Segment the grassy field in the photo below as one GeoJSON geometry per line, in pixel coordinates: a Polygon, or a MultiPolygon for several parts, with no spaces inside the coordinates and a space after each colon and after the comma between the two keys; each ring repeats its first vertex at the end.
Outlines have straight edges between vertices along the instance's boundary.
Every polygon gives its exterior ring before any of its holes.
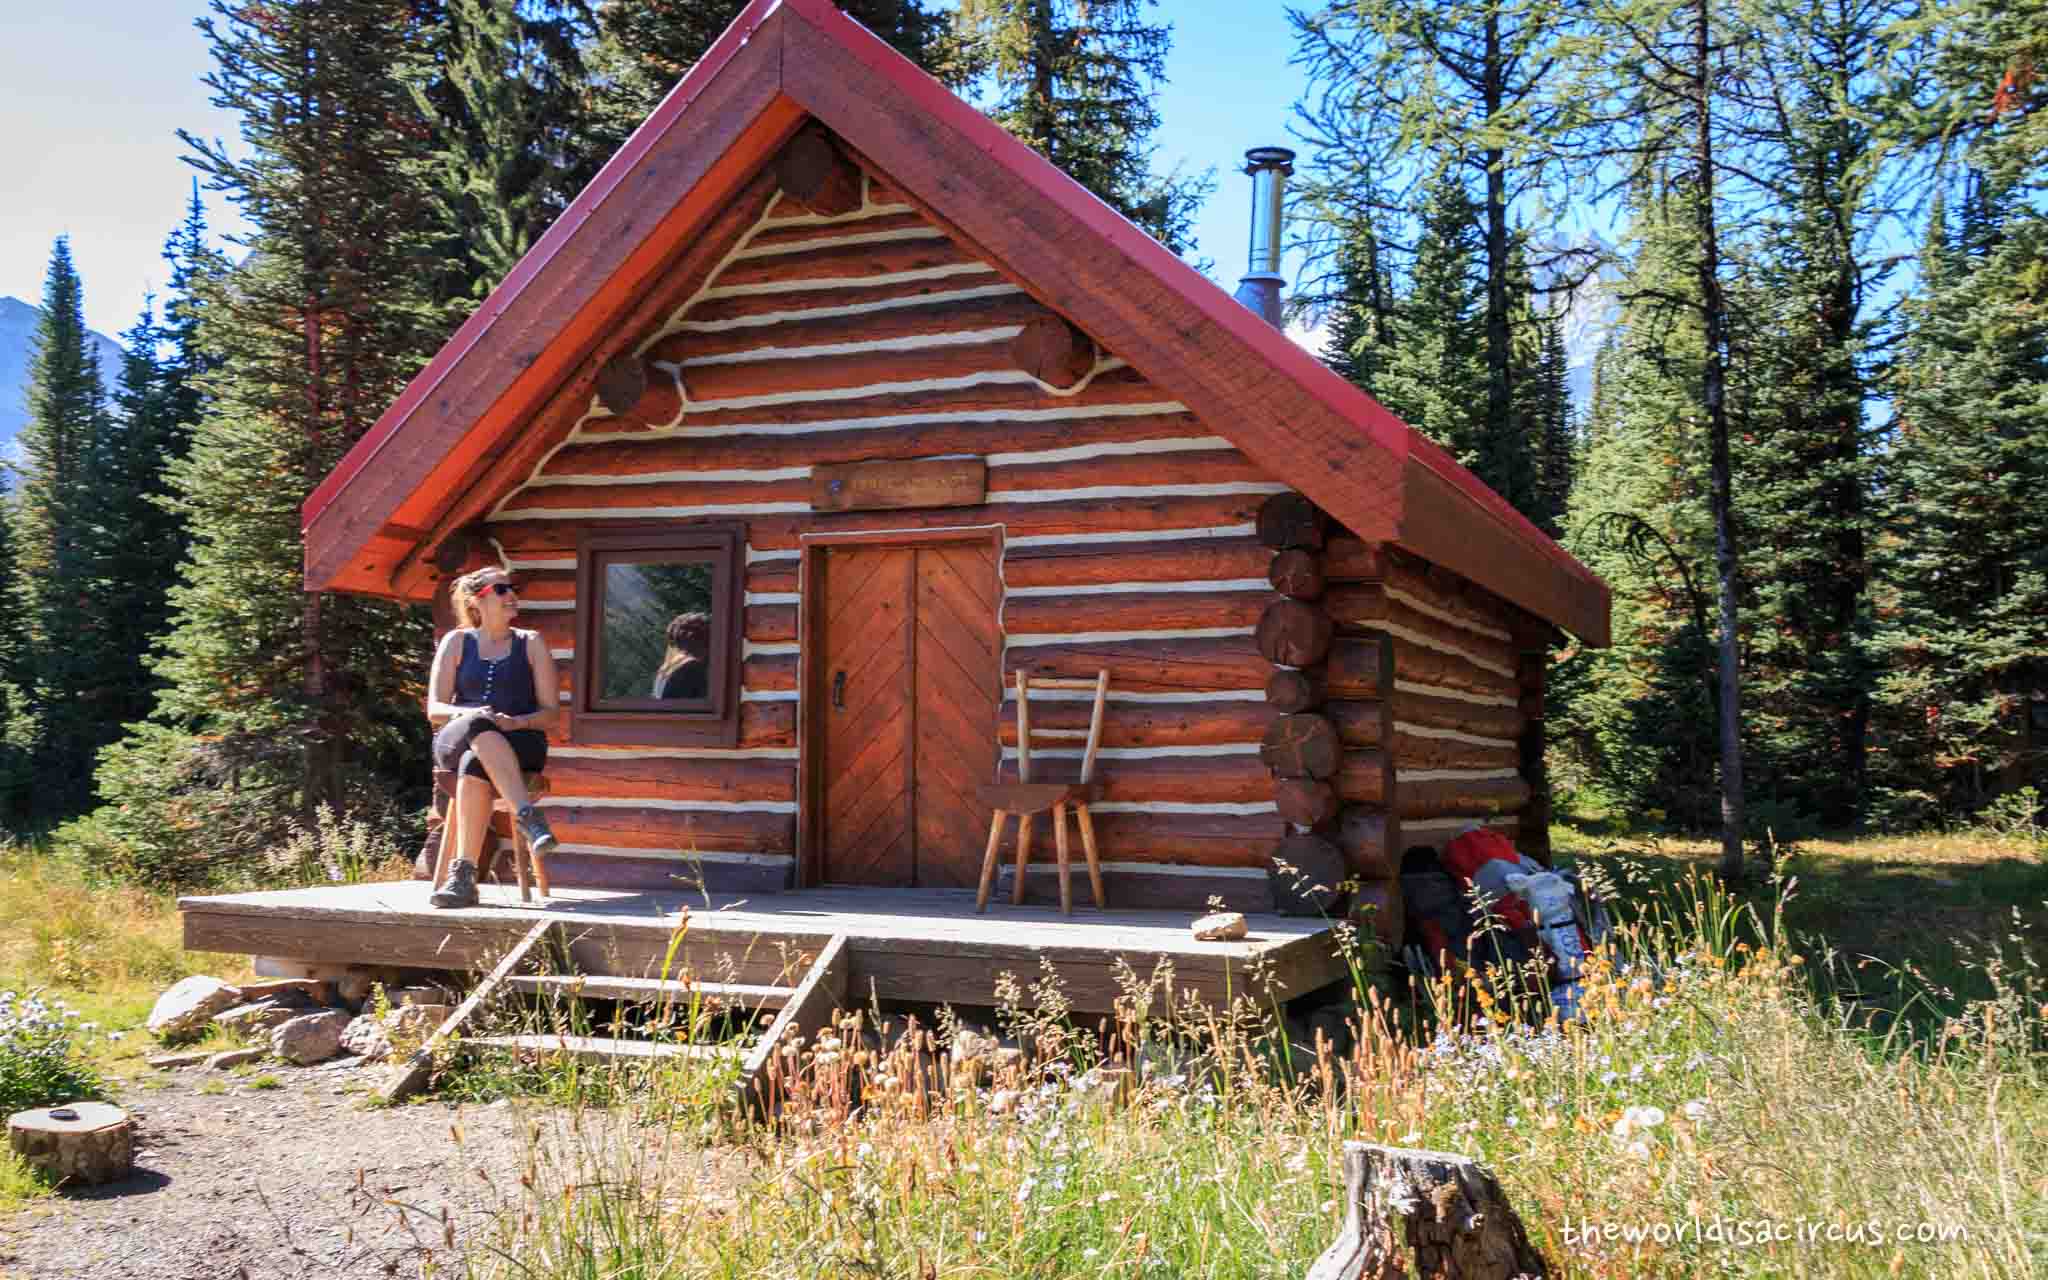
{"type": "MultiPolygon", "coordinates": [[[[1563,1275],[2026,1276],[2048,1270],[2048,976],[2023,947],[2048,916],[2048,864],[2027,844],[1947,836],[1810,842],[1787,857],[1781,880],[1729,895],[1695,873],[1715,852],[1707,842],[1598,837],[1559,828],[1559,849],[1603,863],[1630,894],[1628,937],[1590,979],[1584,1024],[1530,1030],[1467,985],[1427,992],[1421,1038],[1413,1010],[1372,1005],[1349,1052],[1321,1051],[1304,1072],[1279,1071],[1253,1002],[1228,1010],[1194,1008],[1137,974],[1116,1026],[1076,1028],[1052,1009],[1008,1016],[1039,1065],[933,1092],[917,1087],[944,1046],[864,1019],[806,1054],[779,1130],[754,1127],[722,1106],[722,1081],[702,1071],[619,1074],[487,1063],[442,1085],[459,1097],[517,1093],[535,1135],[521,1206],[444,1275],[708,1277],[1298,1277],[1339,1229],[1338,1154],[1347,1137],[1464,1152],[1485,1160],[1563,1275]]],[[[233,974],[222,958],[182,956],[169,899],[99,885],[40,859],[0,861],[0,986],[49,985],[111,1029],[135,1024],[162,983],[191,970],[233,974]]],[[[138,1032],[88,1046],[118,1076],[144,1051],[138,1032]]]]}

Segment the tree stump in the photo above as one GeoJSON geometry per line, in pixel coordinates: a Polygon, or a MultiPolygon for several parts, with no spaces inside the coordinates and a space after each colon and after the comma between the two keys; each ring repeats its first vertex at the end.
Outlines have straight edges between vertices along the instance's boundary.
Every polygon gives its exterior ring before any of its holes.
{"type": "Polygon", "coordinates": [[[9,1118],[9,1135],[13,1151],[61,1182],[100,1184],[126,1177],[133,1170],[134,1130],[133,1120],[120,1108],[100,1102],[78,1102],[62,1106],[17,1112],[9,1118]]]}
{"type": "Polygon", "coordinates": [[[1477,1163],[1457,1154],[1347,1141],[1343,1158],[1347,1208],[1344,1232],[1309,1271],[1307,1280],[1403,1280],[1412,1275],[1424,1280],[1507,1280],[1550,1276],[1546,1259],[1530,1244],[1525,1229],[1493,1176],[1477,1163]]]}

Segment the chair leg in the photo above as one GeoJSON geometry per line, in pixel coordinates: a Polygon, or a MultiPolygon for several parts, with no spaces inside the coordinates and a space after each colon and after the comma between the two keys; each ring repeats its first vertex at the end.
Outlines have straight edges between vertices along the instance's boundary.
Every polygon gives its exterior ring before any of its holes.
{"type": "Polygon", "coordinates": [[[531,901],[529,883],[528,854],[527,841],[515,822],[512,837],[512,858],[522,904],[531,901]]]}
{"type": "Polygon", "coordinates": [[[1086,802],[1075,806],[1090,879],[1093,898],[1097,909],[1106,909],[1106,902],[1099,862],[1098,851],[1089,808],[1086,802]]]}
{"type": "Polygon", "coordinates": [[[545,902],[551,898],[551,886],[543,857],[527,843],[525,851],[531,866],[535,886],[540,897],[545,902]]]}
{"type": "Polygon", "coordinates": [[[1067,806],[1063,803],[1054,806],[1052,817],[1054,828],[1061,913],[1066,916],[1071,914],[1072,901],[1070,871],[1070,855],[1067,818],[1067,806]]]}
{"type": "Polygon", "coordinates": [[[1018,829],[1015,879],[1013,886],[1013,905],[1020,905],[1024,902],[1026,876],[1033,830],[1032,813],[1018,813],[1018,829]]]}
{"type": "Polygon", "coordinates": [[[994,883],[1004,819],[1007,815],[1005,811],[996,810],[992,818],[989,837],[980,874],[977,898],[977,913],[985,912],[994,883]]]}

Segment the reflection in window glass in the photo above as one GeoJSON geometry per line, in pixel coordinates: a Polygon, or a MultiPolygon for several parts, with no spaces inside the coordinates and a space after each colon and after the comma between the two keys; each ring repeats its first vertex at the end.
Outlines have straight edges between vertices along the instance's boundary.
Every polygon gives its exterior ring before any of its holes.
{"type": "Polygon", "coordinates": [[[651,698],[700,704],[709,698],[710,646],[713,622],[713,565],[708,562],[610,562],[603,564],[603,612],[598,657],[602,667],[597,682],[599,699],[643,700],[651,698]]]}

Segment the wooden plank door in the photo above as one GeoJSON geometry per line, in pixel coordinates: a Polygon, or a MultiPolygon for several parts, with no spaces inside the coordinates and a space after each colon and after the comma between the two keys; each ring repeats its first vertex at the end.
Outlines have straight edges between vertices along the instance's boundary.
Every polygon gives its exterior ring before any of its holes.
{"type": "Polygon", "coordinates": [[[829,549],[823,560],[824,657],[822,782],[823,872],[827,882],[903,886],[915,884],[915,841],[912,804],[912,673],[916,551],[908,548],[858,546],[829,549]]]}
{"type": "Polygon", "coordinates": [[[828,883],[971,888],[977,873],[988,817],[980,808],[975,788],[994,778],[997,759],[995,719],[1000,703],[997,575],[994,546],[984,542],[829,547],[821,560],[822,655],[818,664],[820,711],[821,878],[828,883]]]}
{"type": "Polygon", "coordinates": [[[936,887],[969,888],[977,883],[989,819],[977,797],[978,786],[994,781],[998,749],[995,730],[1000,704],[1000,646],[997,631],[997,570],[991,541],[925,544],[917,550],[914,686],[915,702],[913,800],[917,845],[917,884],[936,887]]]}

